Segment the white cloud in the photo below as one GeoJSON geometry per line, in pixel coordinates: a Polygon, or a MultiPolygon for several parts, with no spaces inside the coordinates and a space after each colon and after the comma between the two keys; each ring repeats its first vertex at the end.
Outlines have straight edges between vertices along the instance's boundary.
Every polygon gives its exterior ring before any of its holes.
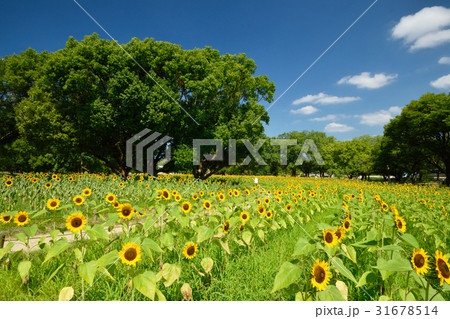
{"type": "Polygon", "coordinates": [[[320,109],[318,109],[313,106],[309,105],[298,109],[292,109],[291,108],[290,113],[294,114],[298,114],[309,115],[314,113],[318,111],[320,109]]]}
{"type": "Polygon", "coordinates": [[[330,114],[328,115],[327,115],[323,117],[319,117],[310,119],[310,121],[333,121],[337,120],[338,116],[339,115],[334,114],[330,114]]]}
{"type": "Polygon", "coordinates": [[[334,104],[351,102],[353,101],[360,100],[360,97],[344,97],[332,96],[321,92],[321,93],[314,95],[307,95],[301,98],[294,100],[292,104],[295,105],[306,103],[323,104],[321,105],[328,104],[334,104]]]}
{"type": "Polygon", "coordinates": [[[328,133],[336,132],[340,132],[341,133],[350,131],[354,129],[353,127],[343,124],[333,122],[326,125],[324,130],[328,133]]]}
{"type": "Polygon", "coordinates": [[[386,110],[381,110],[376,112],[359,115],[355,116],[361,118],[360,124],[370,125],[368,126],[384,125],[388,123],[393,117],[400,114],[402,108],[398,106],[393,106],[386,110]]]}
{"type": "Polygon", "coordinates": [[[362,72],[361,74],[352,76],[347,76],[340,79],[337,83],[340,84],[351,84],[357,86],[358,88],[377,89],[389,84],[399,75],[393,74],[389,75],[382,73],[375,74],[372,76],[370,72],[362,72]]]}
{"type": "Polygon", "coordinates": [[[433,7],[427,7],[414,14],[402,17],[397,25],[392,30],[392,37],[395,39],[403,40],[403,42],[409,46],[411,51],[419,49],[435,47],[445,43],[450,42],[450,29],[446,28],[450,26],[450,9],[440,6],[435,6],[433,7]]]}
{"type": "Polygon", "coordinates": [[[431,81],[430,84],[432,86],[439,89],[450,89],[450,74],[449,74],[439,78],[434,81],[431,81]]]}
{"type": "Polygon", "coordinates": [[[450,64],[450,57],[441,57],[438,62],[440,64],[450,64]]]}

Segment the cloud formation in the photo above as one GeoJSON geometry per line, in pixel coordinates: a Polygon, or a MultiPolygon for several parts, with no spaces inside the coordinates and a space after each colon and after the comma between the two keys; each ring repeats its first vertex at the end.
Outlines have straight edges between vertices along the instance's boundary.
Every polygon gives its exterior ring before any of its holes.
{"type": "Polygon", "coordinates": [[[339,133],[352,131],[354,128],[345,124],[335,123],[337,122],[333,122],[326,125],[324,131],[328,133],[334,133],[338,132],[339,133]]]}
{"type": "Polygon", "coordinates": [[[384,125],[388,123],[395,116],[400,114],[401,112],[401,107],[396,106],[392,106],[387,110],[381,110],[376,112],[359,115],[355,116],[361,118],[360,123],[361,124],[363,124],[371,126],[384,125]]]}
{"type": "Polygon", "coordinates": [[[382,73],[375,74],[372,76],[370,72],[363,72],[359,75],[347,76],[342,78],[336,83],[341,84],[349,84],[354,85],[358,88],[373,89],[377,89],[387,85],[391,83],[399,75],[395,74],[390,74],[390,75],[382,73]]]}
{"type": "Polygon", "coordinates": [[[321,93],[314,95],[307,95],[301,98],[297,99],[292,102],[293,105],[298,105],[304,103],[321,104],[323,105],[328,104],[332,104],[345,103],[359,100],[362,98],[358,97],[344,97],[332,96],[321,92],[321,93]]]}
{"type": "Polygon", "coordinates": [[[409,46],[410,51],[435,47],[450,42],[450,14],[450,9],[440,6],[435,6],[433,7],[426,7],[414,14],[402,17],[397,25],[392,30],[392,36],[394,39],[403,40],[404,43],[409,46]]]}
{"type": "Polygon", "coordinates": [[[318,109],[313,106],[309,105],[298,109],[292,109],[291,108],[290,113],[294,114],[298,114],[309,115],[314,113],[318,111],[320,109],[318,109]]]}
{"type": "Polygon", "coordinates": [[[450,57],[441,57],[438,62],[440,64],[450,64],[450,57]]]}
{"type": "Polygon", "coordinates": [[[450,74],[443,76],[435,80],[430,82],[430,85],[438,89],[450,89],[450,74]]]}

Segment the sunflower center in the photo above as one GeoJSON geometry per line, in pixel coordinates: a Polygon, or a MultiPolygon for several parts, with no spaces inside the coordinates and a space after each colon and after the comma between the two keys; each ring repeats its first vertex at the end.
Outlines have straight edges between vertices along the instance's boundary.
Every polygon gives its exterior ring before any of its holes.
{"type": "Polygon", "coordinates": [[[4,216],[3,218],[6,222],[10,220],[12,216],[10,215],[8,216],[4,216]]]}
{"type": "Polygon", "coordinates": [[[80,198],[76,198],[75,202],[76,200],[76,203],[81,203],[82,201],[82,199],[80,198]]]}
{"type": "Polygon", "coordinates": [[[189,256],[193,256],[195,253],[195,246],[189,246],[187,249],[187,253],[189,256]]]}
{"type": "Polygon", "coordinates": [[[327,243],[331,243],[333,242],[333,238],[332,234],[328,232],[327,234],[326,232],[325,239],[327,243]]]}
{"type": "Polygon", "coordinates": [[[247,217],[247,214],[243,214],[242,217],[244,220],[247,219],[248,215],[247,217]]]}
{"type": "Polygon", "coordinates": [[[344,224],[344,226],[347,230],[350,226],[350,225],[348,221],[347,220],[344,224]]]}
{"type": "Polygon", "coordinates": [[[27,219],[28,218],[24,215],[21,215],[18,217],[18,221],[22,223],[26,221],[27,219]]]}
{"type": "Polygon", "coordinates": [[[227,222],[224,226],[224,230],[227,231],[228,231],[229,227],[229,225],[227,222]]]}
{"type": "Polygon", "coordinates": [[[111,196],[109,196],[108,199],[109,201],[113,201],[111,200],[115,199],[111,196]]]}
{"type": "Polygon", "coordinates": [[[126,217],[130,215],[131,213],[131,209],[127,208],[123,208],[125,209],[122,209],[122,215],[126,217]]]}
{"type": "Polygon", "coordinates": [[[398,220],[397,225],[399,229],[401,229],[403,225],[401,221],[402,220],[398,220]]]}
{"type": "Polygon", "coordinates": [[[207,203],[205,203],[205,205],[208,209],[210,206],[210,205],[207,201],[207,203]]]}
{"type": "Polygon", "coordinates": [[[50,204],[51,207],[56,207],[57,206],[57,202],[56,201],[52,201],[50,204]]]}
{"type": "Polygon", "coordinates": [[[82,225],[82,221],[81,218],[77,217],[73,219],[72,218],[71,225],[72,227],[77,228],[81,226],[82,225]]]}
{"type": "Polygon", "coordinates": [[[440,259],[438,259],[437,265],[440,272],[443,277],[447,279],[450,278],[450,271],[447,264],[444,260],[440,259]]]}
{"type": "Polygon", "coordinates": [[[314,270],[314,277],[316,282],[320,284],[325,280],[326,274],[324,269],[320,266],[316,266],[314,270]]]}
{"type": "Polygon", "coordinates": [[[133,261],[137,256],[137,252],[135,248],[130,248],[125,252],[124,256],[126,260],[127,259],[129,261],[133,261]]]}
{"type": "Polygon", "coordinates": [[[336,235],[339,240],[341,237],[341,231],[339,230],[335,232],[336,235]]]}
{"type": "Polygon", "coordinates": [[[414,258],[414,263],[417,268],[422,268],[424,266],[425,262],[425,258],[421,254],[417,254],[414,258]]]}

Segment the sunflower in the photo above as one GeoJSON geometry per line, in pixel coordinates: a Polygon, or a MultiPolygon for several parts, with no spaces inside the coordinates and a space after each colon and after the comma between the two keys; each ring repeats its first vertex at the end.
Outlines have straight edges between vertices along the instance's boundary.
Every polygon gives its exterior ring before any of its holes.
{"type": "Polygon", "coordinates": [[[212,206],[210,201],[209,200],[205,200],[203,204],[203,206],[206,210],[210,210],[212,206]]]}
{"type": "Polygon", "coordinates": [[[402,232],[406,232],[406,223],[404,219],[400,216],[396,216],[395,221],[396,225],[398,230],[402,232]]]}
{"type": "Polygon", "coordinates": [[[5,181],[5,185],[8,187],[12,186],[13,185],[13,181],[10,179],[9,179],[5,181]]]}
{"type": "Polygon", "coordinates": [[[242,223],[240,227],[239,228],[239,232],[242,232],[244,230],[245,224],[246,223],[242,223]]]}
{"type": "Polygon", "coordinates": [[[199,195],[195,193],[195,194],[192,195],[193,200],[198,200],[199,196],[199,195]]]}
{"type": "Polygon", "coordinates": [[[116,200],[112,203],[112,206],[115,208],[119,208],[120,207],[120,203],[116,200]]]}
{"type": "Polygon", "coordinates": [[[245,193],[248,197],[250,195],[250,191],[247,189],[245,189],[245,193]]]}
{"type": "Polygon", "coordinates": [[[124,185],[124,183],[122,182],[121,183],[120,181],[119,186],[121,189],[124,185]]]}
{"type": "Polygon", "coordinates": [[[266,209],[263,205],[259,205],[257,209],[258,214],[263,215],[265,214],[266,210],[266,209]]]}
{"type": "Polygon", "coordinates": [[[79,206],[83,204],[85,200],[83,196],[75,196],[73,199],[73,200],[75,204],[75,205],[79,206]]]}
{"type": "Polygon", "coordinates": [[[228,220],[224,223],[223,228],[223,232],[226,234],[230,231],[229,226],[230,228],[230,221],[228,220]]]}
{"type": "Polygon", "coordinates": [[[347,217],[344,221],[342,226],[346,233],[347,232],[350,230],[351,224],[351,219],[347,217]]]}
{"type": "Polygon", "coordinates": [[[92,194],[92,190],[88,188],[87,188],[83,190],[82,193],[84,196],[88,197],[92,194]]]}
{"type": "Polygon", "coordinates": [[[345,236],[345,231],[342,227],[338,226],[337,225],[337,230],[335,232],[336,237],[337,235],[338,242],[341,242],[345,236]]]}
{"type": "Polygon", "coordinates": [[[199,194],[201,197],[204,196],[205,192],[204,194],[204,191],[200,191],[199,194]]]}
{"type": "Polygon", "coordinates": [[[240,218],[244,223],[248,221],[250,218],[250,217],[247,211],[243,211],[242,213],[241,211],[240,218]]]}
{"type": "Polygon", "coordinates": [[[47,189],[51,188],[52,187],[52,183],[50,182],[46,182],[48,183],[45,183],[44,187],[47,189]]]}
{"type": "Polygon", "coordinates": [[[129,203],[125,203],[125,204],[120,205],[118,209],[119,213],[118,214],[120,218],[125,219],[131,219],[131,218],[133,215],[134,211],[132,207],[129,203]]]}
{"type": "Polygon", "coordinates": [[[329,229],[325,231],[323,231],[323,235],[324,241],[326,246],[331,248],[337,244],[338,242],[338,238],[336,234],[333,230],[329,229]]]}
{"type": "Polygon", "coordinates": [[[218,197],[220,201],[224,201],[225,199],[225,195],[221,193],[217,195],[219,196],[218,197]]]}
{"type": "Polygon", "coordinates": [[[438,278],[440,279],[440,283],[441,287],[443,285],[444,281],[448,284],[450,284],[450,269],[449,271],[450,266],[447,258],[443,253],[438,250],[436,250],[435,256],[435,260],[436,270],[438,274],[438,278]]]}
{"type": "Polygon", "coordinates": [[[177,193],[174,197],[177,202],[180,202],[182,198],[182,196],[178,194],[177,193]]]}
{"type": "Polygon", "coordinates": [[[1,214],[0,215],[0,221],[5,224],[10,222],[12,219],[12,215],[4,216],[6,214],[10,212],[8,211],[6,211],[1,214]]]}
{"type": "Polygon", "coordinates": [[[285,207],[286,211],[290,212],[292,209],[292,204],[288,203],[285,207]]]}
{"type": "Polygon", "coordinates": [[[28,213],[23,211],[21,211],[17,213],[14,218],[14,223],[18,224],[16,225],[19,226],[23,226],[27,224],[30,220],[28,216],[28,213]]]}
{"type": "Polygon", "coordinates": [[[189,213],[192,207],[192,204],[190,202],[186,201],[182,203],[181,207],[183,212],[187,214],[188,213],[189,213]]]}
{"type": "Polygon", "coordinates": [[[129,242],[123,246],[121,251],[118,254],[122,262],[123,263],[131,266],[135,266],[137,262],[141,260],[141,250],[140,246],[132,242],[129,242]]]}
{"type": "Polygon", "coordinates": [[[60,204],[60,201],[57,199],[50,199],[48,200],[46,205],[49,210],[54,210],[58,208],[60,204]]]}
{"type": "Polygon", "coordinates": [[[183,251],[183,255],[184,255],[186,259],[190,259],[194,258],[198,250],[198,245],[192,242],[190,242],[184,247],[183,251]]]}
{"type": "Polygon", "coordinates": [[[116,196],[114,194],[110,193],[111,194],[108,194],[105,198],[106,201],[112,204],[113,203],[116,201],[116,196]]]}
{"type": "Polygon", "coordinates": [[[422,247],[421,249],[416,250],[415,248],[413,251],[413,255],[411,259],[411,261],[417,274],[426,274],[428,271],[429,266],[428,265],[428,259],[429,257],[422,247]]]}
{"type": "Polygon", "coordinates": [[[311,273],[313,277],[311,280],[311,284],[315,287],[320,291],[325,290],[325,289],[329,282],[331,273],[329,270],[329,267],[327,262],[323,261],[320,262],[318,258],[313,266],[311,273]]]}
{"type": "Polygon", "coordinates": [[[266,197],[265,199],[264,197],[264,202],[265,204],[269,204],[270,202],[270,198],[266,197]]]}
{"type": "Polygon", "coordinates": [[[165,199],[165,200],[169,200],[171,198],[171,194],[170,193],[167,189],[163,189],[161,195],[161,197],[165,199]]]}
{"type": "Polygon", "coordinates": [[[74,213],[69,216],[66,221],[66,228],[72,232],[75,233],[80,231],[86,226],[87,222],[87,221],[85,217],[82,213],[74,213]]]}
{"type": "Polygon", "coordinates": [[[267,211],[266,213],[266,217],[267,219],[271,219],[273,216],[273,215],[272,211],[267,211]]]}

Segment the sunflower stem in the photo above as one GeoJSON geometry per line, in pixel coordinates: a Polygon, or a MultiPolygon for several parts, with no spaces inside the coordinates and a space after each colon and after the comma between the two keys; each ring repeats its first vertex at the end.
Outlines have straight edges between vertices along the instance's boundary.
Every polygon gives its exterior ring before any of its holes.
{"type": "MultiPolygon", "coordinates": [[[[394,225],[392,235],[392,244],[394,244],[395,233],[396,225],[394,225]]],[[[391,254],[391,260],[393,257],[393,252],[394,252],[392,249],[391,254]]],[[[409,276],[409,273],[408,274],[409,276]]]]}
{"type": "Polygon", "coordinates": [[[427,284],[425,294],[425,301],[428,301],[429,294],[430,280],[429,278],[427,281],[427,284]]]}
{"type": "Polygon", "coordinates": [[[404,301],[406,301],[407,297],[407,296],[409,293],[410,292],[408,288],[410,275],[411,271],[408,271],[406,282],[406,287],[405,287],[406,289],[404,301]]]}

